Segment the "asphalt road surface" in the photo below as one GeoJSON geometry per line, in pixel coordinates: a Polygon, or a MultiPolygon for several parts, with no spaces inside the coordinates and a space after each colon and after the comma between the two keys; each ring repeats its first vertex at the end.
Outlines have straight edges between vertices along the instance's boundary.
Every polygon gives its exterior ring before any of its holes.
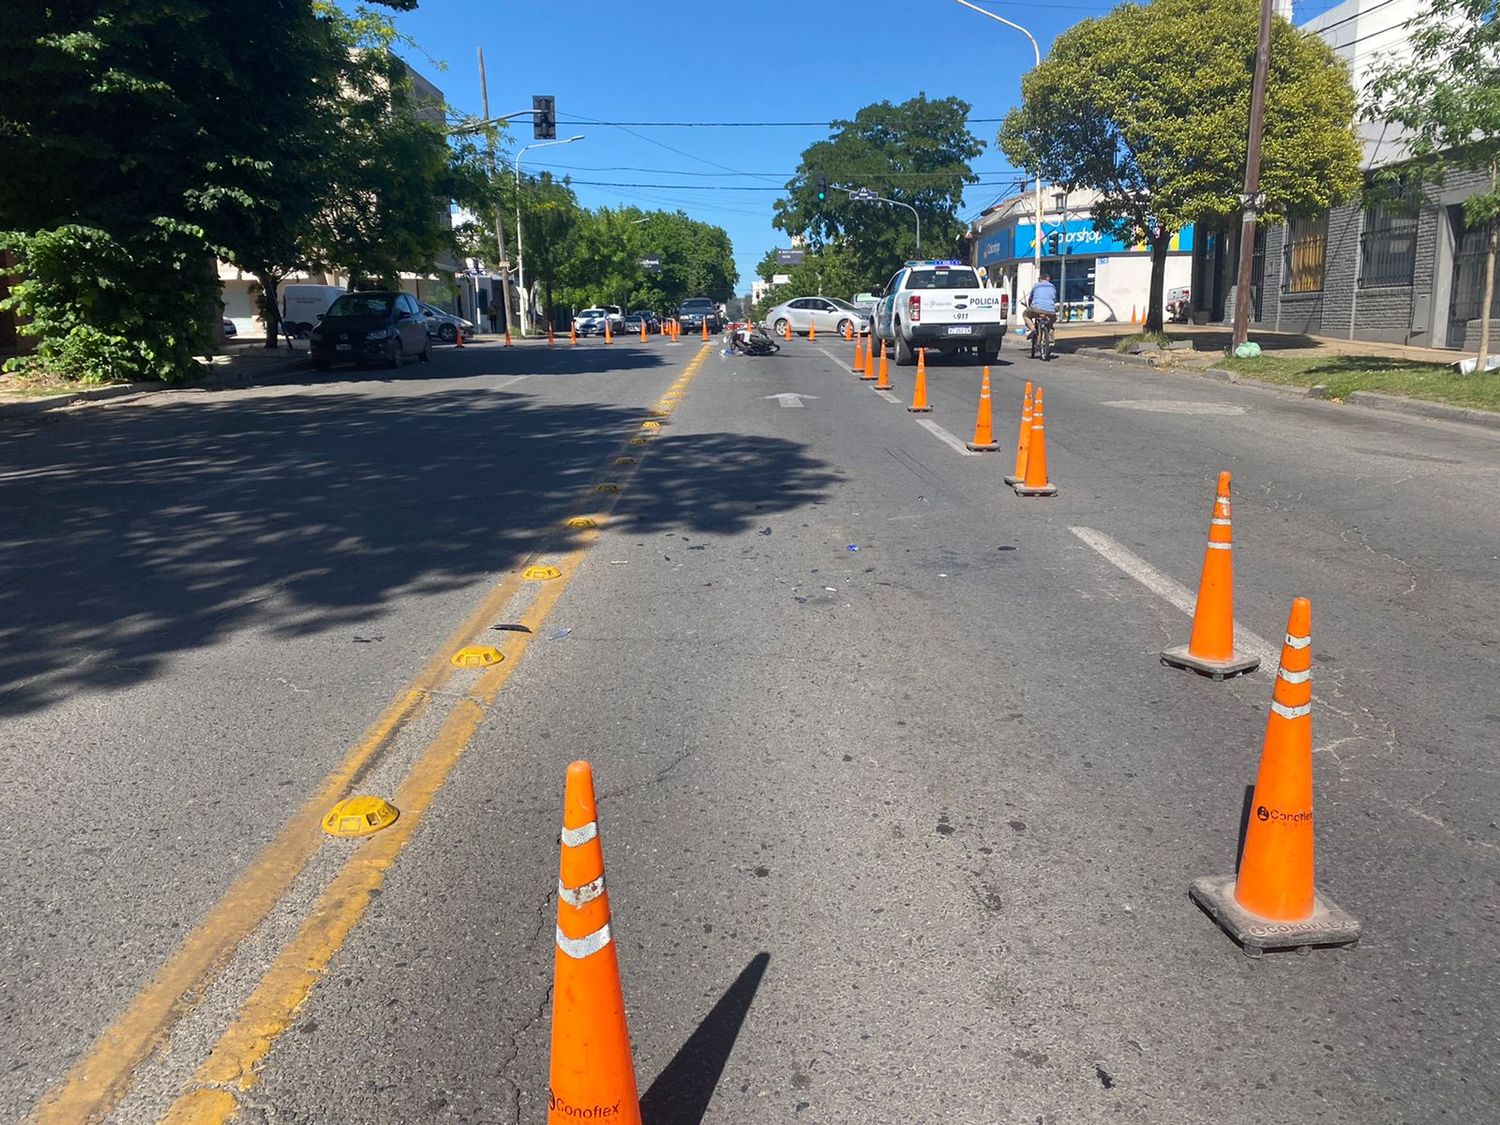
{"type": "Polygon", "coordinates": [[[765,360],[653,341],[441,349],[430,367],[293,376],[255,390],[170,392],[0,420],[0,891],[0,1119],[40,1122],[542,1122],[564,766],[591,760],[639,1083],[647,1123],[1480,1122],[1499,1103],[1500,701],[1500,434],[1064,357],[1044,367],[1010,346],[993,372],[999,454],[968,455],[980,374],[971,363],[934,363],[926,418],[909,413],[910,369],[884,397],[851,375],[848,343],[796,340],[765,360]],[[1247,958],[1186,896],[1193,878],[1232,871],[1289,604],[1312,599],[1318,886],[1365,925],[1358,948],[1247,958]],[[1218,471],[1233,473],[1237,622],[1270,664],[1223,684],[1162,667],[1159,650],[1185,641],[1218,471]],[[1019,499],[1004,487],[1025,378],[1045,382],[1053,499],[1019,499]],[[319,816],[351,791],[389,797],[401,819],[364,841],[325,838],[319,816]],[[470,642],[498,646],[500,665],[457,670],[448,657],[470,642]]]}

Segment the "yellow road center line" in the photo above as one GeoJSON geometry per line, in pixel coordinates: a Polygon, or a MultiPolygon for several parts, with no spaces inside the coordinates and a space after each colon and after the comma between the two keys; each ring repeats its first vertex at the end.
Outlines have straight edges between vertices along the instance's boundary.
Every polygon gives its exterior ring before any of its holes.
{"type": "MultiPolygon", "coordinates": [[[[130,1004],[96,1039],[60,1083],[44,1097],[27,1118],[28,1125],[84,1125],[102,1119],[128,1092],[133,1071],[153,1054],[169,1032],[218,976],[239,944],[261,924],[325,840],[320,823],[329,806],[346,795],[350,786],[404,726],[423,712],[434,694],[441,691],[458,671],[450,663],[452,653],[474,640],[505,609],[522,585],[521,569],[545,550],[545,541],[489,592],[369,728],[359,742],[231,886],[130,1004]]],[[[679,381],[686,387],[711,350],[704,346],[685,369],[679,381]]],[[[594,530],[577,536],[578,551],[584,551],[598,536],[594,530]]],[[[532,605],[555,603],[543,593],[532,605]]],[[[567,582],[556,584],[558,594],[567,582]]]]}

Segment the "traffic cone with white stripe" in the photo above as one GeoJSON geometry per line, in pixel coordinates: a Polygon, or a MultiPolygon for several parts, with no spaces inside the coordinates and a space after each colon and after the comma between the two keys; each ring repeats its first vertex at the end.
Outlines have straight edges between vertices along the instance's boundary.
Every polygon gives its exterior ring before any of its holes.
{"type": "Polygon", "coordinates": [[[1230,473],[1221,471],[1201,574],[1190,639],[1188,645],[1172,647],[1161,653],[1163,664],[1194,671],[1217,680],[1252,671],[1259,666],[1260,657],[1234,652],[1234,631],[1230,473]]]}
{"type": "Polygon", "coordinates": [[[879,374],[878,379],[874,385],[874,389],[890,391],[892,385],[890,379],[888,366],[882,355],[882,361],[879,366],[879,374]]]}
{"type": "MultiPolygon", "coordinates": [[[[925,355],[925,348],[917,351],[917,366],[912,403],[908,408],[909,412],[916,413],[930,413],[932,409],[928,400],[925,355]]],[[[884,342],[881,349],[884,355],[884,342]]]]}
{"type": "Polygon", "coordinates": [[[862,332],[855,336],[856,348],[852,371],[857,374],[862,373],[864,362],[863,355],[864,338],[862,332]]]}
{"type": "Polygon", "coordinates": [[[876,377],[875,356],[875,339],[872,335],[865,352],[863,372],[860,377],[862,381],[875,381],[876,377]]]}
{"type": "Polygon", "coordinates": [[[1018,480],[1024,480],[1033,408],[1033,383],[1027,380],[1025,386],[1014,473],[1004,478],[1004,484],[1013,486],[1018,480]]]}
{"type": "Polygon", "coordinates": [[[993,429],[990,377],[990,368],[986,365],[983,369],[979,406],[977,412],[974,436],[970,442],[966,443],[968,450],[978,452],[999,450],[999,443],[994,440],[993,429]]]}
{"type": "Polygon", "coordinates": [[[1310,602],[1297,597],[1291,607],[1237,876],[1198,878],[1190,887],[1190,896],[1253,957],[1268,949],[1295,948],[1304,953],[1314,946],[1352,946],[1360,937],[1360,922],[1318,893],[1314,883],[1314,843],[1311,708],[1310,602]]]}
{"type": "Polygon", "coordinates": [[[617,957],[613,940],[591,767],[587,761],[574,761],[567,769],[562,832],[555,957],[548,1114],[548,1125],[576,1125],[580,1121],[605,1120],[626,1125],[640,1125],[641,1117],[617,957]]]}
{"type": "Polygon", "coordinates": [[[1016,481],[1012,486],[1016,494],[1022,496],[1051,496],[1057,493],[1057,487],[1049,480],[1046,459],[1043,389],[1039,387],[1035,391],[1024,479],[1016,481]]]}

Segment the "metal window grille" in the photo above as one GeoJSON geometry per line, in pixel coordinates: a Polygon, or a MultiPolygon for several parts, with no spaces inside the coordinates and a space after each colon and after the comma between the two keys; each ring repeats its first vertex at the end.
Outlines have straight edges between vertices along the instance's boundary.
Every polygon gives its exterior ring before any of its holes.
{"type": "Polygon", "coordinates": [[[1377,205],[1366,210],[1363,234],[1361,240],[1361,261],[1359,283],[1361,287],[1410,286],[1414,278],[1418,216],[1417,212],[1398,203],[1390,207],[1377,205]]]}
{"type": "Polygon", "coordinates": [[[1287,290],[1292,293],[1315,292],[1323,290],[1326,255],[1328,214],[1324,212],[1312,218],[1294,219],[1290,222],[1287,252],[1287,290]]]}

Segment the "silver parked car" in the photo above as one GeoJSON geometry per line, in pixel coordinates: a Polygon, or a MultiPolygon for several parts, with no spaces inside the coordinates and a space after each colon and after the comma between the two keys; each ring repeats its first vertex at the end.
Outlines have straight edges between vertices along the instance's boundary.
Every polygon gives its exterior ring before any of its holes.
{"type": "Polygon", "coordinates": [[[445,311],[431,304],[419,301],[418,305],[427,318],[427,329],[429,336],[437,338],[446,343],[453,343],[460,329],[466,338],[474,334],[475,326],[472,322],[460,316],[445,311]]]}
{"type": "Polygon", "coordinates": [[[841,334],[845,331],[869,331],[870,312],[838,298],[824,297],[802,297],[778,304],[767,311],[764,321],[774,336],[783,336],[789,326],[793,334],[806,335],[811,327],[820,333],[841,334]]]}

